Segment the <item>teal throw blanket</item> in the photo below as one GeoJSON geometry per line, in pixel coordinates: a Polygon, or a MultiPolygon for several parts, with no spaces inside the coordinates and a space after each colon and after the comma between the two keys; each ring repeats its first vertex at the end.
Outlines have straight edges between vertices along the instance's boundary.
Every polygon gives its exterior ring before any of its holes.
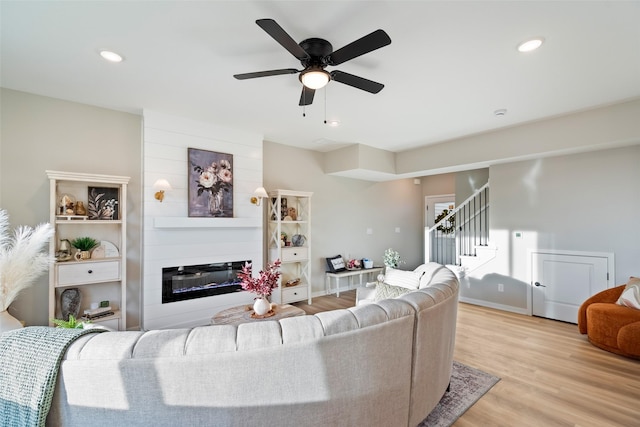
{"type": "Polygon", "coordinates": [[[0,427],[44,426],[54,392],[60,362],[68,346],[77,338],[88,333],[94,333],[103,331],[98,329],[68,329],[36,326],[19,329],[0,334],[0,427]]]}

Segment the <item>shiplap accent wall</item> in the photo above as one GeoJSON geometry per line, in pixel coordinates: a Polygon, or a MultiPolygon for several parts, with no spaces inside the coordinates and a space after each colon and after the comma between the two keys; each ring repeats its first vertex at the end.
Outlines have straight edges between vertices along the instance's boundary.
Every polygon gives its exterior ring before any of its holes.
{"type": "Polygon", "coordinates": [[[144,188],[143,241],[142,328],[146,330],[177,327],[188,327],[207,324],[216,312],[232,306],[253,302],[253,294],[242,292],[162,304],[162,268],[167,267],[229,261],[252,260],[254,271],[262,270],[263,252],[263,236],[262,223],[264,204],[258,208],[249,202],[255,188],[262,186],[263,166],[263,140],[262,135],[144,110],[143,162],[144,188]],[[216,219],[188,218],[187,194],[188,161],[187,154],[188,147],[233,154],[234,219],[216,219]],[[161,203],[154,199],[153,183],[160,178],[168,179],[173,189],[165,192],[165,200],[161,203]]]}

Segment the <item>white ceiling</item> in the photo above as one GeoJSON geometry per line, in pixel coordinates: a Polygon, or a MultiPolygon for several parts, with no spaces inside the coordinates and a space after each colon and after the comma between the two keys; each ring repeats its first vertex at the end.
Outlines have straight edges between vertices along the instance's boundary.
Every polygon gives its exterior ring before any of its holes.
{"type": "Polygon", "coordinates": [[[1,82],[2,87],[139,114],[147,109],[257,132],[270,141],[322,151],[357,143],[395,152],[477,133],[640,97],[640,1],[125,1],[1,1],[1,82]],[[297,60],[254,23],[259,18],[274,18],[297,42],[313,36],[328,39],[335,50],[381,27],[392,38],[392,44],[333,68],[386,84],[376,96],[333,81],[317,92],[313,105],[306,108],[306,118],[298,104],[301,86],[295,74],[240,81],[233,78],[233,74],[283,68],[302,68],[297,60]],[[515,45],[532,36],[543,36],[547,40],[540,50],[521,55],[515,45]],[[119,64],[106,63],[97,52],[106,48],[122,54],[126,60],[119,64]],[[341,121],[337,128],[323,124],[324,119],[341,121]],[[508,109],[506,116],[495,117],[494,110],[508,109]]]}

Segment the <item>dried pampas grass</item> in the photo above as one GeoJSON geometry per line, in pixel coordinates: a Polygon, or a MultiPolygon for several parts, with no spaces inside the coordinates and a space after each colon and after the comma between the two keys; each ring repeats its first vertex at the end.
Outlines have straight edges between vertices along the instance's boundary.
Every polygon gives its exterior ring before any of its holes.
{"type": "Polygon", "coordinates": [[[7,310],[8,306],[13,302],[20,292],[30,286],[54,261],[54,257],[44,250],[45,246],[54,235],[54,228],[48,223],[38,225],[35,229],[28,226],[18,226],[12,235],[9,231],[9,218],[6,211],[0,209],[0,311],[7,310]]]}

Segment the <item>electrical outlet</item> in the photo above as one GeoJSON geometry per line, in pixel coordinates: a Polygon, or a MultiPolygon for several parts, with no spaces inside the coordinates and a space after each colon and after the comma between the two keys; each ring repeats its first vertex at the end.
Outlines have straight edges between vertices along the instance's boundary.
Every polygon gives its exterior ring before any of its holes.
{"type": "Polygon", "coordinates": [[[500,292],[504,292],[504,285],[501,283],[499,283],[498,286],[498,291],[500,292]]]}

